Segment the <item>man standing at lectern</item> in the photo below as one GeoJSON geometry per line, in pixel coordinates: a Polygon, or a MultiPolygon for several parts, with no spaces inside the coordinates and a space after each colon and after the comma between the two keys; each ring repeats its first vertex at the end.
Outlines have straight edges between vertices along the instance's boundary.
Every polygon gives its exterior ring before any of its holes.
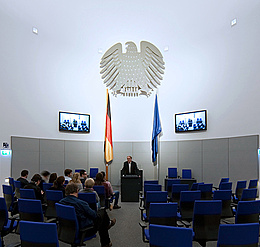
{"type": "Polygon", "coordinates": [[[124,162],[124,165],[122,171],[122,175],[139,175],[139,170],[137,166],[136,162],[132,161],[132,157],[131,156],[127,156],[127,161],[124,162]]]}

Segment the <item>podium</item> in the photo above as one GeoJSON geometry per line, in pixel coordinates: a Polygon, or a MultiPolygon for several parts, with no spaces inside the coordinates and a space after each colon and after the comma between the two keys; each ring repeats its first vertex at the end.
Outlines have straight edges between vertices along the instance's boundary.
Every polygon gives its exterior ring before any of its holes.
{"type": "Polygon", "coordinates": [[[141,170],[139,170],[139,175],[122,175],[122,170],[121,173],[121,201],[124,202],[138,202],[139,200],[139,191],[143,190],[142,189],[143,179],[143,171],[141,170]]]}

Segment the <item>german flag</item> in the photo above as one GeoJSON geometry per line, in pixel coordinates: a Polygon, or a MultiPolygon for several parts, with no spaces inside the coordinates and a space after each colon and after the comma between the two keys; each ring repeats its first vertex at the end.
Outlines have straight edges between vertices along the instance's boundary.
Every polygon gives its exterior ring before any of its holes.
{"type": "Polygon", "coordinates": [[[106,164],[111,164],[113,160],[113,152],[112,135],[111,117],[110,104],[110,102],[108,90],[107,88],[107,106],[106,119],[105,134],[104,151],[104,157],[106,164]]]}

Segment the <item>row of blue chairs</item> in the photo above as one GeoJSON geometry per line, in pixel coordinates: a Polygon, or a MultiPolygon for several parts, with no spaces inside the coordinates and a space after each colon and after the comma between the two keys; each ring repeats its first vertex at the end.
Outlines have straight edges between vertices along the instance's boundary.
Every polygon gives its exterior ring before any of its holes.
{"type": "Polygon", "coordinates": [[[177,168],[168,168],[168,175],[165,177],[170,178],[179,178],[181,177],[183,179],[192,179],[192,170],[190,169],[182,169],[182,176],[178,176],[178,173],[177,168]]]}

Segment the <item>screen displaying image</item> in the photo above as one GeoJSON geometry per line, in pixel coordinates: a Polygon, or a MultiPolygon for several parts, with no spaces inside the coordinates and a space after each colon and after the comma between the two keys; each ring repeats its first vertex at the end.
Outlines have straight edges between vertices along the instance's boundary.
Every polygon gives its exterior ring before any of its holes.
{"type": "Polygon", "coordinates": [[[197,111],[184,113],[175,114],[175,132],[184,132],[195,131],[206,130],[207,128],[207,114],[206,110],[199,110],[201,111],[197,111]]]}
{"type": "Polygon", "coordinates": [[[67,112],[59,112],[59,130],[62,131],[74,132],[85,133],[89,133],[90,131],[90,115],[88,114],[71,113],[67,112]]]}

